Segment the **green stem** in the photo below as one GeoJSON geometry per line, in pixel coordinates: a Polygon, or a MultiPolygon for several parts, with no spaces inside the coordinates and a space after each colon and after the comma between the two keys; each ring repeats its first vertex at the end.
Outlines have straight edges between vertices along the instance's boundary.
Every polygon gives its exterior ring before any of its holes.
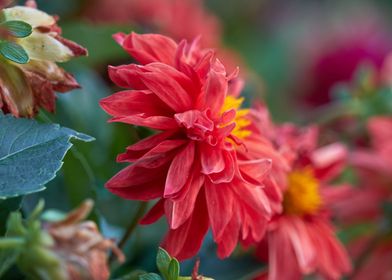
{"type": "MultiPolygon", "coordinates": [[[[123,249],[125,245],[129,239],[136,228],[140,220],[144,214],[147,208],[148,204],[147,202],[141,202],[139,205],[139,206],[136,213],[127,229],[122,238],[118,244],[119,249],[123,249]]],[[[112,262],[114,258],[113,254],[110,258],[110,262],[112,262]]]]}
{"type": "Polygon", "coordinates": [[[17,238],[19,237],[14,238],[8,237],[6,238],[4,238],[0,239],[0,249],[9,249],[24,245],[25,241],[23,238],[17,238]]]}
{"type": "Polygon", "coordinates": [[[241,277],[239,280],[247,280],[252,279],[258,276],[267,270],[267,267],[263,267],[259,269],[258,269],[247,274],[241,277]]]}

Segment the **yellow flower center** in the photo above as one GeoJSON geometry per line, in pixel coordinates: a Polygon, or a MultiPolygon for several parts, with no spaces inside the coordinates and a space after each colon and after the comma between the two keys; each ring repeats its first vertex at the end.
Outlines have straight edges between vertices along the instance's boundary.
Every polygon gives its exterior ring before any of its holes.
{"type": "MultiPolygon", "coordinates": [[[[221,113],[234,109],[236,113],[234,121],[236,125],[231,134],[241,139],[245,138],[251,134],[251,132],[252,131],[244,129],[252,122],[246,117],[249,112],[249,109],[238,109],[240,108],[242,104],[244,99],[243,97],[239,98],[236,98],[228,94],[221,109],[221,113]]],[[[229,124],[227,124],[222,125],[225,126],[229,124]]]]}
{"type": "Polygon", "coordinates": [[[288,188],[284,195],[284,202],[283,200],[284,212],[287,214],[300,215],[313,214],[317,212],[322,204],[322,200],[319,193],[319,181],[315,178],[313,173],[311,169],[306,168],[301,170],[297,170],[290,173],[288,177],[288,188]]]}

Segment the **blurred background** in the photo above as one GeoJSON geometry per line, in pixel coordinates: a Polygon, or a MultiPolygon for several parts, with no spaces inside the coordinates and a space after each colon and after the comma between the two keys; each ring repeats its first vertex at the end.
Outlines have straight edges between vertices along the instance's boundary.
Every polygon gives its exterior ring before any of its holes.
{"type": "MultiPolygon", "coordinates": [[[[60,16],[59,24],[63,30],[64,37],[79,43],[89,50],[89,57],[76,59],[62,66],[75,75],[82,89],[58,96],[56,115],[40,112],[39,119],[60,124],[95,137],[95,143],[78,143],[66,157],[63,167],[58,177],[48,185],[46,190],[38,195],[27,196],[24,201],[24,209],[31,209],[39,197],[45,196],[47,209],[53,208],[68,211],[88,197],[95,198],[96,205],[93,217],[99,224],[105,236],[120,239],[124,231],[129,225],[139,206],[139,202],[122,200],[109,193],[104,187],[105,182],[125,166],[115,162],[116,155],[124,151],[127,146],[151,133],[147,130],[116,123],[107,124],[108,116],[99,108],[98,101],[118,90],[108,79],[106,66],[132,63],[131,58],[111,38],[113,33],[134,31],[143,33],[154,32],[166,34],[178,41],[184,38],[190,40],[200,35],[203,47],[217,49],[218,55],[229,70],[239,65],[241,76],[247,81],[244,90],[248,106],[256,99],[265,99],[276,121],[291,121],[303,124],[322,121],[318,116],[338,100],[347,98],[347,89],[360,79],[366,83],[366,77],[376,80],[382,80],[386,71],[385,62],[392,48],[392,0],[294,0],[290,1],[276,0],[161,0],[36,0],[40,9],[60,16]]],[[[114,266],[115,276],[137,269],[155,271],[155,253],[166,230],[165,220],[157,224],[139,227],[126,245],[124,251],[128,257],[126,263],[119,267],[114,266]]],[[[209,237],[200,254],[201,273],[217,279],[248,279],[263,268],[250,254],[238,249],[230,260],[223,261],[216,258],[214,245],[209,237]]],[[[182,264],[183,274],[189,273],[193,267],[194,259],[182,264]]],[[[374,102],[386,106],[382,99],[374,102]]]]}

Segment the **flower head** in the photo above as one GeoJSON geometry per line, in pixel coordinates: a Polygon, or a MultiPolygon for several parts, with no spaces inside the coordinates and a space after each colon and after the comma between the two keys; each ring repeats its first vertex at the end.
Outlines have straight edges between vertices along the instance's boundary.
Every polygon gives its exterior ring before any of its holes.
{"type": "Polygon", "coordinates": [[[76,56],[86,55],[87,51],[77,44],[62,37],[61,36],[61,30],[56,23],[57,19],[35,8],[35,1],[28,1],[26,6],[16,6],[3,9],[1,13],[4,20],[9,21],[14,20],[23,21],[31,25],[33,29],[31,35],[23,38],[14,38],[13,41],[22,47],[27,53],[30,59],[27,64],[19,64],[1,58],[0,69],[1,76],[0,83],[0,109],[6,113],[11,113],[15,116],[20,117],[31,117],[35,115],[40,107],[52,112],[55,110],[55,91],[62,92],[66,92],[79,87],[75,79],[56,64],[56,62],[65,62],[76,56]]]}
{"type": "MultiPolygon", "coordinates": [[[[257,137],[257,125],[260,130],[268,126],[272,131],[269,136],[276,147],[276,152],[272,156],[277,165],[266,178],[266,189],[272,201],[281,202],[280,212],[276,213],[269,223],[266,237],[258,246],[258,256],[269,261],[269,268],[268,279],[299,279],[303,275],[317,272],[330,279],[338,279],[345,273],[350,272],[350,262],[343,247],[337,239],[330,221],[329,208],[333,201],[342,197],[346,191],[345,187],[338,188],[329,186],[329,181],[338,175],[344,166],[346,155],[346,149],[341,144],[337,143],[319,148],[317,146],[317,130],[314,126],[306,129],[300,129],[291,124],[286,124],[278,126],[272,124],[264,107],[260,107],[253,111],[254,125],[254,137],[257,137]]],[[[251,155],[261,156],[266,153],[266,145],[256,138],[250,139],[251,143],[245,143],[249,149],[251,155]]]]}
{"type": "Polygon", "coordinates": [[[244,118],[247,112],[239,109],[241,101],[228,94],[232,79],[236,78],[237,72],[228,75],[222,63],[215,58],[213,50],[199,49],[197,40],[190,44],[183,40],[179,45],[166,36],[147,34],[142,36],[134,33],[129,35],[117,34],[115,38],[141,65],[132,64],[109,68],[109,75],[118,86],[130,88],[101,100],[101,107],[112,116],[114,121],[144,126],[161,131],[127,148],[126,152],[118,156],[118,161],[134,163],[113,177],[106,185],[109,190],[125,198],[142,200],[161,199],[146,216],[142,223],[151,223],[163,215],[167,218],[170,229],[163,246],[175,257],[184,258],[193,256],[198,250],[209,227],[211,227],[215,241],[218,245],[218,255],[225,258],[232,252],[239,238],[251,237],[256,240],[260,240],[264,233],[266,224],[271,212],[269,202],[263,191],[261,182],[264,175],[270,168],[271,161],[265,158],[250,161],[237,159],[237,150],[243,149],[242,140],[248,136],[246,128],[249,124],[244,118]]]}

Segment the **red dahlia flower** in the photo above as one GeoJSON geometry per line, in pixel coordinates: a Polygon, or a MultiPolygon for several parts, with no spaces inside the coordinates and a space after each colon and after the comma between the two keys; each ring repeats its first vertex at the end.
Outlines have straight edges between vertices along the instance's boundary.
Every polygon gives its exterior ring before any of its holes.
{"type": "MultiPolygon", "coordinates": [[[[286,279],[301,279],[302,275],[318,272],[328,279],[338,279],[345,273],[350,272],[350,262],[343,247],[337,239],[331,223],[328,208],[333,201],[341,198],[346,192],[346,188],[331,187],[328,182],[339,174],[343,167],[346,155],[346,149],[340,144],[336,143],[317,149],[317,129],[313,127],[301,130],[290,124],[275,127],[269,120],[265,108],[253,112],[254,124],[259,126],[259,131],[269,127],[271,132],[269,136],[280,153],[280,157],[275,154],[272,158],[277,164],[266,178],[266,190],[272,190],[276,192],[268,192],[269,197],[276,197],[272,201],[278,202],[281,194],[283,202],[281,212],[274,215],[269,223],[265,240],[258,244],[257,252],[260,257],[269,261],[269,273],[260,277],[260,279],[267,278],[271,280],[286,279]]],[[[251,155],[261,156],[267,153],[264,145],[260,145],[257,141],[257,130],[253,128],[254,134],[244,141],[251,155]]]]}
{"type": "Polygon", "coordinates": [[[160,131],[154,135],[128,147],[126,152],[118,156],[118,161],[134,163],[113,177],[106,185],[109,190],[118,195],[127,199],[150,200],[160,198],[158,202],[146,216],[142,222],[146,224],[154,222],[164,214],[167,218],[170,229],[163,246],[174,256],[181,259],[191,257],[196,254],[209,227],[211,227],[214,239],[218,246],[218,256],[227,257],[233,250],[239,238],[244,239],[251,237],[256,241],[262,238],[271,209],[261,184],[263,176],[270,168],[270,159],[251,160],[237,160],[237,151],[242,148],[242,141],[249,133],[245,130],[249,123],[245,118],[247,110],[238,109],[242,101],[227,93],[237,73],[227,75],[224,67],[220,61],[214,58],[214,51],[199,48],[196,41],[190,44],[183,40],[179,45],[166,36],[146,34],[142,35],[133,33],[127,36],[123,34],[114,35],[116,39],[141,65],[132,64],[109,68],[109,73],[112,80],[118,85],[129,89],[103,99],[100,104],[104,110],[113,116],[113,121],[148,127],[160,131]]]}

